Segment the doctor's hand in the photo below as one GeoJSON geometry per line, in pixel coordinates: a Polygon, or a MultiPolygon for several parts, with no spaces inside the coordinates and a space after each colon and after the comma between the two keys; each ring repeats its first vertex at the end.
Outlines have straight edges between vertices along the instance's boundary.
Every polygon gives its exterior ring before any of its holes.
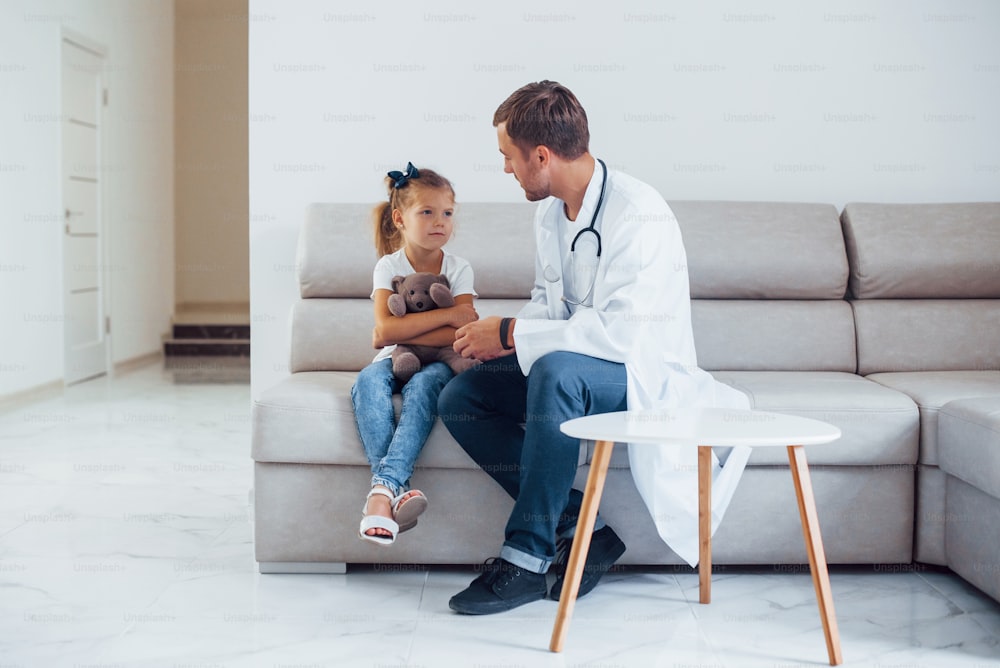
{"type": "MultiPolygon", "coordinates": [[[[509,355],[515,352],[513,348],[507,350],[503,349],[499,338],[501,317],[493,316],[461,326],[456,332],[456,339],[452,348],[463,357],[485,361],[509,355]]],[[[508,345],[513,343],[513,326],[509,335],[508,345]]]]}

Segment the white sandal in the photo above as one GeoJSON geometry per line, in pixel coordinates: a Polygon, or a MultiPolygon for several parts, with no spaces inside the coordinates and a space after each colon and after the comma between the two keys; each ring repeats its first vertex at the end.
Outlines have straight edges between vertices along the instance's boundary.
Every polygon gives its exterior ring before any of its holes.
{"type": "Polygon", "coordinates": [[[428,501],[426,495],[419,490],[410,490],[402,493],[395,497],[392,501],[392,506],[393,516],[399,527],[398,532],[401,533],[409,530],[416,526],[418,522],[417,518],[428,508],[428,501]],[[411,495],[407,500],[407,494],[411,495]]]}
{"type": "Polygon", "coordinates": [[[368,502],[373,495],[381,495],[390,499],[390,504],[394,505],[399,497],[394,497],[388,489],[380,486],[372,487],[366,498],[362,510],[362,519],[360,524],[359,533],[360,538],[382,545],[391,545],[395,540],[400,530],[398,523],[392,519],[377,515],[367,515],[367,508],[368,502]],[[386,530],[390,532],[389,536],[368,534],[365,532],[377,528],[386,530]]]}

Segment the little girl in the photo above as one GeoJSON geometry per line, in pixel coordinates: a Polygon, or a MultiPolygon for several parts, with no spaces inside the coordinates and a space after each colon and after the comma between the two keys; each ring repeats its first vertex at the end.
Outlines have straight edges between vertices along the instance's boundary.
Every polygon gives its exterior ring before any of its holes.
{"type": "Polygon", "coordinates": [[[429,169],[419,170],[409,163],[405,172],[388,172],[388,200],[374,207],[375,243],[379,258],[374,270],[374,346],[384,346],[371,363],[361,371],[351,392],[360,437],[372,470],[371,490],[366,498],[359,530],[360,538],[384,545],[392,544],[399,532],[411,529],[427,506],[427,497],[418,490],[406,491],[416,460],[437,417],[437,396],[453,374],[450,368],[441,361],[426,365],[402,386],[392,373],[391,353],[396,344],[452,346],[457,328],[479,318],[473,307],[473,272],[468,262],[443,250],[453,229],[454,191],[450,181],[429,169]],[[455,299],[455,306],[395,317],[388,308],[393,276],[426,271],[447,276],[455,299]],[[402,393],[402,412],[396,425],[392,394],[402,393]]]}

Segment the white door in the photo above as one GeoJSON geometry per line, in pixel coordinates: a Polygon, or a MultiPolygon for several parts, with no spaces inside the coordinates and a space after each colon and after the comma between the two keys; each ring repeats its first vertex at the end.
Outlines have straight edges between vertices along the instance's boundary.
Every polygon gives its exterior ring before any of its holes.
{"type": "Polygon", "coordinates": [[[64,37],[62,43],[62,139],[62,197],[65,220],[63,240],[65,382],[71,383],[107,373],[109,352],[105,297],[107,292],[104,248],[103,199],[105,170],[101,169],[104,143],[103,113],[105,100],[103,50],[79,39],[64,37]]]}

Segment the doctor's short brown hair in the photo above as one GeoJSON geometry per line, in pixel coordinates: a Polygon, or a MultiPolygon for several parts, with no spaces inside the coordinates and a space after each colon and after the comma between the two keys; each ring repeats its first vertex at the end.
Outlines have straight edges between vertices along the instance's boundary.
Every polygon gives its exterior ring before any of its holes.
{"type": "Polygon", "coordinates": [[[589,131],[587,115],[576,96],[567,88],[556,82],[546,80],[525,85],[510,95],[496,110],[493,120],[494,127],[504,122],[506,132],[515,145],[525,152],[539,145],[544,145],[561,157],[570,160],[578,158],[589,150],[589,131]]]}

